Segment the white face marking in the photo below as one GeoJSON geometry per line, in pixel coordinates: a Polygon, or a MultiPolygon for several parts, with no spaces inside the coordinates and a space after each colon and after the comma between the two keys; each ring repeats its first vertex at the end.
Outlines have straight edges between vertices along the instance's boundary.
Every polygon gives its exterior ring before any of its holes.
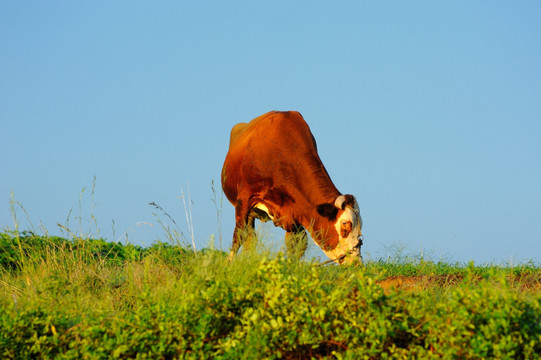
{"type": "Polygon", "coordinates": [[[337,220],[335,224],[335,228],[339,236],[339,243],[336,248],[330,251],[324,251],[330,259],[335,259],[345,254],[349,254],[344,262],[350,262],[356,258],[360,258],[360,247],[355,248],[359,243],[359,239],[362,235],[361,231],[362,227],[362,219],[356,202],[354,207],[347,206],[345,210],[337,220]],[[347,222],[350,221],[352,225],[351,231],[345,239],[341,235],[341,227],[343,222],[347,222]]]}

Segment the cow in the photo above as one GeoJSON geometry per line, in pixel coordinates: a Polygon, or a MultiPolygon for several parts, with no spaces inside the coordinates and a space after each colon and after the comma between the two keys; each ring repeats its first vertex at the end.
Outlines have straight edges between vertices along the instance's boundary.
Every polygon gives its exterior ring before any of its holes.
{"type": "Polygon", "coordinates": [[[356,199],[353,195],[342,195],[336,188],[318,155],[316,142],[307,123],[298,111],[271,111],[256,118],[247,123],[238,123],[231,129],[229,148],[223,166],[221,180],[224,193],[235,208],[235,225],[231,250],[229,259],[233,259],[246,238],[254,235],[255,218],[263,221],[272,220],[275,226],[279,226],[286,231],[285,240],[288,256],[302,256],[307,248],[307,230],[315,242],[331,260],[342,265],[362,261],[360,249],[362,242],[362,221],[356,199]]]}

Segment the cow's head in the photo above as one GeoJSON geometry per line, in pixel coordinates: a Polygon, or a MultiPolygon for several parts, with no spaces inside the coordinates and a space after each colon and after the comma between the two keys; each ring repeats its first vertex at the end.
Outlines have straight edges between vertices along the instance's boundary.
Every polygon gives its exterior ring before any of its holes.
{"type": "Polygon", "coordinates": [[[326,235],[328,242],[327,246],[322,246],[322,249],[329,258],[340,264],[345,264],[352,263],[356,261],[362,261],[361,253],[360,249],[362,244],[362,220],[356,199],[353,195],[341,195],[336,198],[334,204],[326,204],[318,205],[317,210],[320,215],[330,220],[332,225],[328,230],[326,235]]]}

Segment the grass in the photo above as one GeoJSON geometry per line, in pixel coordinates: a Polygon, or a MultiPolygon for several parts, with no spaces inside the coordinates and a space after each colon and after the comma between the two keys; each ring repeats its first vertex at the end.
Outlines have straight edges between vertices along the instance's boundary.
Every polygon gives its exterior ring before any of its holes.
{"type": "Polygon", "coordinates": [[[6,232],[0,234],[0,357],[9,359],[34,358],[98,359],[113,358],[217,358],[221,359],[254,358],[314,359],[323,358],[356,359],[419,358],[499,358],[530,359],[541,358],[541,270],[533,264],[514,266],[479,266],[410,259],[375,260],[360,267],[320,266],[314,262],[288,260],[283,255],[258,248],[241,254],[230,264],[224,252],[208,248],[195,252],[190,247],[158,242],[147,248],[109,243],[99,239],[37,236],[30,233],[6,232]],[[407,286],[406,279],[417,279],[417,286],[407,286]]]}

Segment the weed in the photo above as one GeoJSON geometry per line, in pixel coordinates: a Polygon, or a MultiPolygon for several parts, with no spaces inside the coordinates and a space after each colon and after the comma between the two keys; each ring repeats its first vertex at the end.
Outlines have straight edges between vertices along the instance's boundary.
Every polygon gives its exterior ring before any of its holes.
{"type": "Polygon", "coordinates": [[[538,285],[541,271],[532,264],[511,268],[435,263],[426,260],[408,263],[367,262],[364,267],[320,266],[315,262],[289,259],[280,253],[273,253],[259,246],[242,252],[229,264],[226,253],[212,249],[203,249],[194,254],[191,248],[158,242],[147,248],[111,243],[98,239],[71,240],[28,234],[2,233],[0,245],[0,353],[3,358],[100,358],[104,357],[201,358],[375,358],[538,358],[541,351],[541,292],[538,285]],[[421,287],[385,289],[380,285],[383,280],[406,275],[425,279],[421,287]],[[520,281],[520,287],[509,281],[509,277],[520,281]],[[532,282],[527,292],[521,285],[532,282]]]}

